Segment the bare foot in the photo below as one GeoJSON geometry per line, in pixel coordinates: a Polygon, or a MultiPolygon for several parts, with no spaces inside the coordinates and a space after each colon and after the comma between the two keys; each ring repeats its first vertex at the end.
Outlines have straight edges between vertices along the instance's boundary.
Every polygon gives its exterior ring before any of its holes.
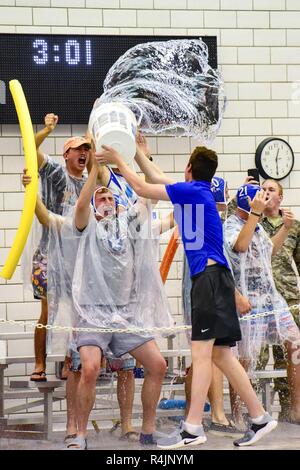
{"type": "Polygon", "coordinates": [[[61,371],[61,378],[62,380],[66,380],[68,376],[70,369],[71,361],[69,357],[65,357],[65,359],[62,370],[61,371]]]}

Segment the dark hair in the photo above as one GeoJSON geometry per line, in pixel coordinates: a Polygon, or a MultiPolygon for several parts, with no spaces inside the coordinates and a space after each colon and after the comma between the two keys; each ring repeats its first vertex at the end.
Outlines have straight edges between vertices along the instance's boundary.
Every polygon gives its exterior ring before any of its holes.
{"type": "Polygon", "coordinates": [[[191,168],[192,176],[194,180],[198,180],[211,181],[214,175],[218,165],[218,158],[216,153],[212,150],[205,148],[207,147],[197,146],[193,151],[190,157],[189,162],[191,168]]]}

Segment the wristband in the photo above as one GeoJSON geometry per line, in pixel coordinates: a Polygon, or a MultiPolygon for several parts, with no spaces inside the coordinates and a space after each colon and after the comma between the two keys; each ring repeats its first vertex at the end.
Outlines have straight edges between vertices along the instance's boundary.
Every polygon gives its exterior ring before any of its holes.
{"type": "Polygon", "coordinates": [[[250,214],[251,216],[251,214],[258,217],[261,217],[262,214],[257,213],[253,211],[251,211],[250,214]]]}

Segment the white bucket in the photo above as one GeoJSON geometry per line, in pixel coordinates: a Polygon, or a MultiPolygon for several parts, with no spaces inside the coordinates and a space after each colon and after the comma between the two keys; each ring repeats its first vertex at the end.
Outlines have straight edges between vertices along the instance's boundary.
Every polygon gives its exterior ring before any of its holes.
{"type": "Polygon", "coordinates": [[[131,110],[121,103],[111,102],[94,107],[91,113],[89,121],[89,130],[93,136],[97,152],[103,150],[101,146],[106,145],[112,147],[123,157],[124,161],[128,164],[132,162],[136,152],[136,143],[135,139],[136,135],[137,124],[135,116],[131,110]]]}

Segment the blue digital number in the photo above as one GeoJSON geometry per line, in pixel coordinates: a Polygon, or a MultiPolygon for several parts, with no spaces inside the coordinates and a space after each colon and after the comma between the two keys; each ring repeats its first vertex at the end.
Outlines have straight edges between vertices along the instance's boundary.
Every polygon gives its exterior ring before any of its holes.
{"type": "Polygon", "coordinates": [[[35,63],[39,65],[45,65],[48,61],[48,45],[46,41],[42,39],[38,39],[33,42],[33,47],[34,49],[38,49],[37,54],[39,54],[33,57],[35,63]]]}
{"type": "Polygon", "coordinates": [[[68,40],[65,45],[66,61],[69,65],[78,65],[80,62],[80,47],[79,43],[75,40],[68,40]]]}

